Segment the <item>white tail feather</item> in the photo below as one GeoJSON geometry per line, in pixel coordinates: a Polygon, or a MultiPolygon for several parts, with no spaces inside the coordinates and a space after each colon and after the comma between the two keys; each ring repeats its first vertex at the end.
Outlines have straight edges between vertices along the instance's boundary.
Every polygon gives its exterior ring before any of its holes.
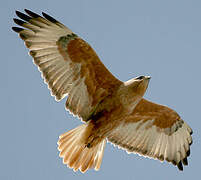
{"type": "Polygon", "coordinates": [[[63,163],[66,164],[75,171],[79,170],[84,173],[86,171],[91,168],[94,168],[95,170],[99,170],[101,165],[106,140],[104,139],[99,143],[96,145],[90,148],[86,147],[82,140],[87,126],[87,124],[84,124],[63,134],[59,137],[58,145],[58,149],[60,152],[59,156],[63,158],[63,163]]]}

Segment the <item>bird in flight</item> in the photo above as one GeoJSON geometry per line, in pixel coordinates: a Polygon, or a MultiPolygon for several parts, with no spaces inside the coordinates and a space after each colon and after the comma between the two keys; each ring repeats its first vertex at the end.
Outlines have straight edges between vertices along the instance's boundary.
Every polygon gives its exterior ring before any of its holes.
{"type": "Polygon", "coordinates": [[[39,69],[45,82],[56,100],[59,101],[68,96],[65,106],[68,111],[82,120],[83,124],[59,136],[58,144],[59,156],[63,158],[63,163],[75,171],[79,170],[85,172],[91,168],[99,170],[101,163],[106,142],[108,141],[116,145],[130,153],[134,153],[162,161],[166,160],[179,168],[179,170],[183,170],[183,165],[188,165],[187,157],[190,155],[190,146],[192,143],[192,130],[181,118],[175,111],[165,106],[151,102],[143,98],[150,80],[150,76],[140,76],[124,82],[119,80],[106,68],[90,45],[64,25],[45,13],[41,16],[29,10],[25,9],[25,14],[16,10],[16,14],[20,19],[14,18],[14,22],[21,27],[13,27],[12,29],[19,34],[20,38],[24,41],[26,46],[29,50],[34,62],[39,69]]]}

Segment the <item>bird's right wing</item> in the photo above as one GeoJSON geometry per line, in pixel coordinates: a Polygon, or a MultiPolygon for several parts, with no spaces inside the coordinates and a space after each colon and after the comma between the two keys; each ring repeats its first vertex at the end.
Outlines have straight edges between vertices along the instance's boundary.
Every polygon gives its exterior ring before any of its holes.
{"type": "Polygon", "coordinates": [[[100,101],[110,94],[116,88],[122,83],[110,73],[100,60],[90,45],[76,35],[68,28],[56,20],[45,13],[43,13],[43,17],[28,10],[25,10],[26,14],[16,11],[17,16],[21,19],[14,19],[14,22],[25,28],[13,27],[14,29],[24,41],[26,45],[30,50],[30,54],[33,58],[48,86],[53,96],[59,101],[68,95],[68,98],[66,104],[66,108],[71,111],[74,115],[78,115],[82,120],[87,121],[88,119],[93,113],[100,101]]]}

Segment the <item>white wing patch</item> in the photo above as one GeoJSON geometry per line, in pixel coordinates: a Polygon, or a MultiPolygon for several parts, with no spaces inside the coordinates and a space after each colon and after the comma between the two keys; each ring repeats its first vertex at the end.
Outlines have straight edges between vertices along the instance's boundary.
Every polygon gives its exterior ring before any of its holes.
{"type": "Polygon", "coordinates": [[[28,29],[24,29],[16,27],[12,29],[19,33],[20,37],[24,40],[26,45],[30,49],[30,54],[33,58],[35,63],[38,67],[39,71],[41,72],[44,79],[45,83],[47,83],[52,95],[58,102],[64,98],[69,94],[66,104],[66,108],[70,110],[74,114],[86,120],[92,110],[92,106],[91,105],[92,99],[89,95],[85,83],[85,77],[81,77],[80,73],[81,71],[81,63],[76,62],[72,62],[67,53],[66,52],[65,57],[61,54],[58,48],[58,41],[63,37],[62,43],[66,46],[69,40],[77,38],[77,36],[71,30],[48,15],[43,12],[44,18],[28,10],[25,10],[29,16],[17,11],[16,13],[22,20],[19,19],[14,19],[15,23],[28,29]],[[23,20],[27,21],[26,22],[22,21],[23,20]]]}
{"type": "Polygon", "coordinates": [[[136,153],[143,156],[151,158],[158,159],[162,161],[167,160],[167,161],[179,166],[182,161],[184,165],[186,165],[187,157],[188,155],[189,157],[190,145],[192,142],[191,131],[190,127],[184,122],[182,120],[182,126],[176,129],[175,133],[170,132],[170,128],[164,129],[160,129],[153,125],[154,120],[149,120],[144,122],[142,120],[135,123],[123,123],[107,135],[108,140],[113,143],[124,149],[129,153],[136,153]],[[169,133],[167,133],[168,129],[169,129],[169,133]]]}

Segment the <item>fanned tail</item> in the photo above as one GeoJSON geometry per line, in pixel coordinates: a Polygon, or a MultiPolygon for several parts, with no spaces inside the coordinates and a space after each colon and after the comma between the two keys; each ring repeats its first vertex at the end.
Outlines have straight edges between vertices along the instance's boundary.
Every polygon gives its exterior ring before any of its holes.
{"type": "Polygon", "coordinates": [[[68,165],[67,166],[74,169],[72,170],[76,171],[79,169],[82,173],[83,173],[87,171],[88,169],[93,168],[96,170],[99,170],[101,165],[106,140],[104,139],[99,143],[96,145],[90,148],[86,147],[86,146],[83,142],[83,138],[87,125],[88,124],[84,124],[63,134],[59,137],[58,145],[58,149],[60,152],[59,156],[63,158],[63,163],[68,165]]]}

